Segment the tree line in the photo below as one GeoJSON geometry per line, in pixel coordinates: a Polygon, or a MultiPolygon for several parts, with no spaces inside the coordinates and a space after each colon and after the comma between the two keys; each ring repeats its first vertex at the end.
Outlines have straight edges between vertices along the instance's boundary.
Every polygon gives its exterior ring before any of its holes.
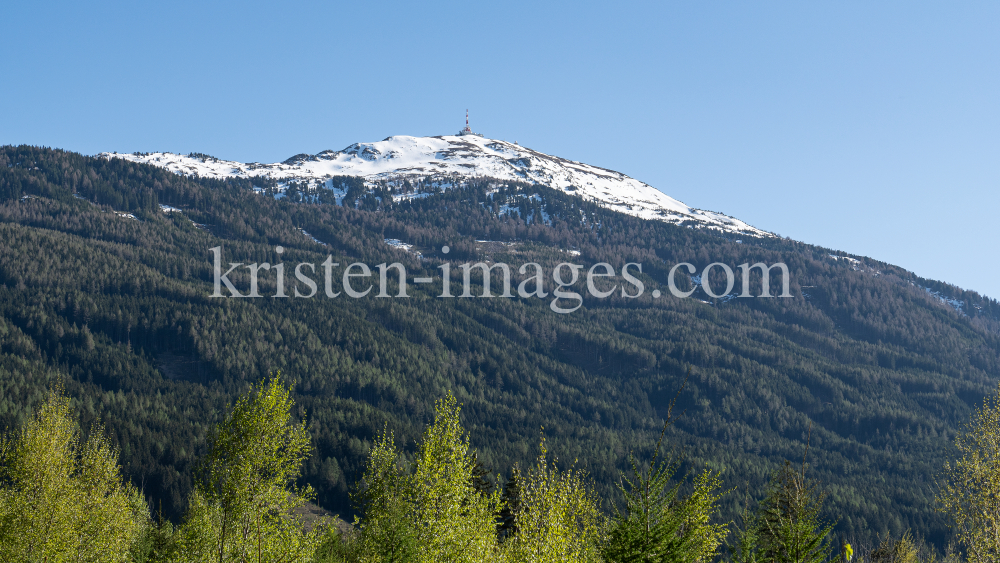
{"type": "MultiPolygon", "coordinates": [[[[385,427],[368,453],[364,474],[351,493],[359,511],[351,526],[327,517],[308,522],[297,509],[315,497],[312,487],[295,484],[312,450],[306,422],[295,416],[290,386],[274,374],[238,398],[211,433],[208,453],[197,467],[187,510],[179,525],[151,515],[141,491],[120,476],[119,451],[108,442],[105,428],[95,424],[84,437],[69,399],[57,384],[24,426],[0,439],[0,556],[9,561],[227,562],[493,561],[696,562],[710,561],[804,563],[835,561],[914,563],[937,559],[908,532],[867,549],[833,541],[833,524],[819,516],[827,494],[820,482],[806,476],[807,460],[798,468],[788,461],[772,474],[764,496],[752,511],[746,505],[738,522],[722,522],[717,501],[727,494],[716,472],[706,469],[678,475],[679,457],[663,448],[664,431],[650,460],[629,454],[630,471],[618,477],[622,501],[613,515],[606,514],[586,472],[551,458],[543,434],[534,464],[514,467],[505,482],[485,474],[460,419],[461,406],[450,392],[436,402],[433,416],[410,456],[399,450],[393,432],[385,427]]],[[[949,467],[938,499],[957,527],[957,544],[973,563],[992,561],[1000,552],[1000,541],[988,531],[1000,522],[992,483],[999,471],[993,462],[999,455],[1000,387],[956,440],[963,457],[949,467]]],[[[944,561],[963,561],[957,552],[949,551],[944,561]]]]}

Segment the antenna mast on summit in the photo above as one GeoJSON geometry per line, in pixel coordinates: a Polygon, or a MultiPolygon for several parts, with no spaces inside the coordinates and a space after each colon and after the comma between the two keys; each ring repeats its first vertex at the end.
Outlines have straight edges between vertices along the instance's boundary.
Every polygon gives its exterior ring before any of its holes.
{"type": "Polygon", "coordinates": [[[459,132],[458,136],[472,135],[482,137],[482,135],[472,131],[469,125],[469,111],[467,108],[466,113],[466,127],[459,132]]]}

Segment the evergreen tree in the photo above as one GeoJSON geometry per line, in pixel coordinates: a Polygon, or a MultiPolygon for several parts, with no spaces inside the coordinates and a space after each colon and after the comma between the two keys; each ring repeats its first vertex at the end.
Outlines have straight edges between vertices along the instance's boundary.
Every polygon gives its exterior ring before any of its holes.
{"type": "MultiPolygon", "coordinates": [[[[121,453],[122,473],[162,505],[168,518],[181,518],[194,485],[191,468],[204,445],[204,429],[214,427],[248,380],[282,368],[302,375],[294,399],[308,410],[316,454],[303,466],[303,477],[317,488],[317,504],[346,514],[349,484],[363,472],[368,439],[389,419],[400,443],[414,444],[424,429],[420,418],[448,388],[467,390],[463,415],[483,461],[532,464],[535,431],[542,423],[558,441],[560,458],[581,460],[603,498],[613,498],[620,471],[629,471],[627,451],[652,451],[659,426],[653,422],[690,365],[697,375],[684,405],[694,414],[677,426],[676,441],[689,449],[691,464],[725,467],[729,479],[763,490],[771,467],[799,451],[797,437],[812,419],[820,436],[814,473],[838,492],[825,505],[830,514],[843,514],[837,531],[864,544],[876,538],[868,522],[897,535],[909,527],[945,546],[947,521],[925,498],[922,487],[950,456],[941,436],[953,436],[972,411],[968,406],[993,391],[1000,368],[1000,302],[873,261],[778,238],[742,238],[627,216],[543,186],[483,178],[438,191],[450,178],[425,178],[419,189],[436,193],[370,209],[363,178],[330,179],[340,195],[354,182],[357,198],[343,207],[263,197],[253,186],[273,191],[279,181],[262,177],[221,180],[183,176],[149,165],[26,146],[0,148],[0,427],[19,425],[29,417],[25,407],[46,390],[51,372],[65,373],[67,389],[80,403],[81,428],[103,420],[121,453]],[[643,282],[664,292],[663,299],[590,299],[573,315],[556,315],[537,299],[329,299],[249,299],[208,299],[214,275],[205,250],[223,244],[226,262],[275,262],[276,244],[284,246],[286,290],[291,294],[295,262],[311,262],[321,284],[322,261],[406,264],[408,275],[439,276],[442,261],[538,262],[548,272],[574,248],[582,264],[643,262],[643,282]],[[701,299],[675,299],[664,289],[671,265],[690,261],[699,271],[714,260],[729,264],[787,262],[796,298],[711,300],[680,268],[675,282],[701,299]],[[146,213],[147,191],[181,211],[146,213]],[[411,242],[424,258],[385,245],[385,237],[411,242]],[[125,219],[111,210],[134,212],[142,221],[125,219]],[[521,205],[528,215],[503,213],[521,205]],[[544,208],[551,224],[538,221],[544,208]]],[[[274,294],[276,270],[262,271],[261,294],[274,294]]],[[[245,291],[249,270],[240,266],[230,278],[245,291]]],[[[756,269],[749,278],[751,294],[760,294],[762,279],[756,269]]],[[[724,517],[736,517],[739,503],[723,500],[724,517]]],[[[438,291],[410,286],[414,295],[433,297],[438,291]]],[[[724,282],[716,268],[708,283],[724,282]]]]}
{"type": "Polygon", "coordinates": [[[175,527],[170,521],[164,518],[161,510],[156,521],[145,527],[138,541],[133,545],[130,555],[130,563],[157,563],[168,561],[175,551],[176,547],[175,527]]]}
{"type": "Polygon", "coordinates": [[[711,519],[717,516],[721,484],[717,475],[708,470],[694,478],[693,491],[688,497],[679,495],[683,480],[669,485],[680,463],[654,457],[647,468],[643,469],[635,458],[631,457],[632,477],[624,478],[619,486],[626,500],[626,512],[619,515],[610,535],[609,544],[604,553],[608,560],[623,563],[694,562],[709,561],[714,558],[725,534],[725,524],[711,524],[711,519]]]}
{"type": "Polygon", "coordinates": [[[739,514],[740,525],[734,523],[736,544],[729,546],[731,560],[735,563],[764,563],[763,556],[759,553],[760,539],[759,522],[754,514],[745,503],[739,514]]]}
{"type": "Polygon", "coordinates": [[[480,492],[484,482],[481,467],[460,424],[460,407],[451,392],[436,402],[435,419],[422,436],[411,473],[399,464],[392,433],[384,430],[369,453],[364,476],[354,497],[363,514],[355,523],[359,531],[356,549],[358,559],[362,561],[477,562],[495,560],[498,550],[494,515],[498,511],[499,492],[480,492]]]}
{"type": "Polygon", "coordinates": [[[780,563],[821,563],[830,556],[830,533],[834,525],[822,522],[819,516],[825,496],[816,482],[805,478],[805,463],[801,471],[796,471],[787,460],[785,465],[773,474],[766,495],[748,529],[758,542],[756,549],[747,541],[751,537],[745,534],[740,539],[746,543],[744,553],[761,561],[780,563]]]}
{"type": "Polygon", "coordinates": [[[417,561],[418,547],[418,534],[408,477],[398,462],[399,454],[395,447],[393,434],[385,428],[369,452],[364,474],[358,488],[352,495],[359,512],[363,515],[355,519],[356,538],[349,539],[346,554],[360,561],[385,562],[404,562],[417,561]]]}
{"type": "Polygon", "coordinates": [[[869,558],[870,563],[919,563],[918,554],[919,550],[914,540],[911,532],[907,530],[897,541],[888,535],[881,541],[879,545],[871,554],[869,558]]]}
{"type": "Polygon", "coordinates": [[[517,530],[514,515],[520,511],[520,486],[518,480],[518,472],[515,471],[505,484],[503,490],[500,501],[501,503],[501,509],[498,516],[498,538],[502,541],[516,534],[517,530]]]}
{"type": "Polygon", "coordinates": [[[681,563],[709,561],[713,559],[725,534],[725,525],[709,522],[717,515],[721,484],[718,476],[707,470],[694,479],[692,494],[685,497],[679,495],[683,480],[678,480],[672,487],[670,484],[680,465],[679,460],[671,461],[661,456],[664,434],[673,421],[671,415],[677,396],[668,409],[668,414],[652,457],[647,467],[643,467],[633,454],[629,456],[632,472],[631,477],[622,476],[618,485],[626,504],[624,514],[619,511],[604,553],[607,560],[618,563],[649,563],[672,562],[681,563]]]}

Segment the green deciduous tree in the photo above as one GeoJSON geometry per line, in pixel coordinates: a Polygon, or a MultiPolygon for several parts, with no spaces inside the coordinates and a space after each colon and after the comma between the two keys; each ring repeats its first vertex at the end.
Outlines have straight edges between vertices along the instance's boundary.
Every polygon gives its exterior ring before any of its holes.
{"type": "Polygon", "coordinates": [[[460,406],[451,392],[436,402],[434,422],[424,432],[411,470],[400,464],[392,433],[384,430],[369,453],[364,476],[354,497],[363,515],[355,523],[359,531],[355,548],[357,561],[477,562],[496,560],[498,554],[495,518],[499,502],[499,492],[483,494],[476,489],[481,476],[477,470],[478,462],[460,422],[460,406]]]}
{"type": "MultiPolygon", "coordinates": [[[[580,458],[602,497],[613,498],[623,452],[653,449],[654,412],[659,411],[689,365],[696,369],[687,418],[676,439],[692,445],[691,464],[719,463],[734,482],[753,481],[789,457],[810,419],[822,421],[821,462],[812,474],[837,491],[826,503],[843,516],[839,531],[863,544],[875,539],[871,521],[895,532],[909,528],[942,542],[947,520],[910,494],[882,494],[919,487],[948,457],[939,437],[953,437],[968,408],[963,397],[988,395],[1000,370],[1000,303],[880,262],[829,257],[829,250],[775,237],[743,238],[624,215],[546,186],[478,178],[433,195],[394,202],[385,197],[377,213],[349,206],[298,203],[259,196],[253,186],[275,192],[278,180],[262,177],[219,180],[180,175],[149,165],[26,146],[0,148],[0,428],[20,423],[27,398],[45,390],[48,372],[62,370],[87,429],[94,418],[114,429],[124,474],[164,507],[166,517],[181,518],[194,483],[189,470],[219,414],[243,389],[243,382],[283,368],[301,376],[296,403],[307,408],[316,451],[303,470],[325,509],[348,511],[347,483],[364,464],[364,441],[390,420],[409,448],[425,427],[419,418],[448,387],[468,389],[462,413],[466,428],[493,428],[478,445],[479,459],[531,465],[536,454],[530,442],[541,423],[558,440],[561,459],[580,458]],[[584,307],[572,315],[553,315],[547,299],[374,299],[325,299],[322,284],[314,299],[206,300],[213,278],[209,248],[223,244],[226,262],[275,262],[274,245],[286,247],[285,291],[293,295],[294,263],[314,263],[316,271],[302,270],[321,285],[327,256],[342,265],[331,273],[336,286],[346,265],[403,262],[410,276],[439,276],[438,261],[453,259],[454,291],[460,284],[460,261],[538,262],[546,272],[567,258],[563,249],[579,249],[581,265],[643,263],[644,299],[591,299],[580,275],[584,307]],[[664,289],[671,266],[688,261],[699,271],[715,260],[726,264],[787,262],[797,299],[734,299],[716,308],[683,267],[675,273],[679,290],[696,289],[692,299],[675,299],[664,289]],[[144,190],[183,212],[146,213],[144,190]],[[405,241],[435,260],[422,260],[384,244],[387,237],[405,241]],[[126,220],[107,208],[135,212],[142,221],[126,220]],[[666,298],[646,301],[655,286],[666,298]],[[539,220],[544,209],[553,225],[539,220]]],[[[261,270],[261,294],[274,295],[277,270],[261,270]]],[[[339,194],[354,184],[365,194],[362,178],[331,178],[339,194]]],[[[245,294],[249,268],[239,267],[229,276],[245,294]]],[[[706,281],[721,292],[726,278],[717,267],[706,281]]],[[[756,268],[750,278],[750,294],[760,295],[762,280],[756,268]]],[[[421,192],[440,192],[427,177],[418,183],[421,192]]],[[[437,282],[411,294],[438,295],[437,282]]],[[[781,293],[777,275],[771,275],[772,295],[781,293]]]]}
{"type": "Polygon", "coordinates": [[[418,550],[418,530],[415,524],[410,488],[411,483],[399,461],[399,454],[395,447],[393,434],[385,429],[370,450],[364,474],[358,488],[352,495],[356,504],[363,516],[355,520],[357,535],[349,544],[348,555],[360,561],[378,561],[393,562],[416,561],[418,550]]]}
{"type": "Polygon", "coordinates": [[[986,399],[981,407],[974,413],[970,422],[954,441],[961,457],[953,462],[946,463],[944,477],[937,498],[943,511],[947,512],[952,519],[959,543],[964,547],[969,561],[975,563],[1000,561],[1000,386],[996,393],[986,399]]]}
{"type": "Polygon", "coordinates": [[[118,464],[118,451],[110,445],[100,426],[92,428],[90,437],[82,442],[68,399],[58,390],[53,390],[37,412],[16,435],[5,437],[0,445],[2,453],[2,488],[0,492],[0,560],[30,562],[107,562],[126,561],[131,547],[139,537],[148,521],[148,510],[142,496],[136,488],[122,481],[118,464]]]}
{"type": "Polygon", "coordinates": [[[512,533],[503,544],[504,561],[540,563],[601,561],[600,548],[604,541],[605,524],[599,501],[582,472],[574,469],[561,471],[548,459],[544,439],[540,443],[541,452],[534,467],[523,471],[516,468],[514,473],[518,488],[518,505],[512,509],[513,520],[512,533]]]}
{"type": "Polygon", "coordinates": [[[487,561],[495,557],[497,546],[495,518],[499,502],[499,491],[484,496],[476,490],[476,470],[478,462],[460,422],[460,405],[449,391],[446,396],[435,403],[435,422],[425,431],[418,449],[412,484],[412,493],[421,547],[421,560],[438,562],[487,561]]]}
{"type": "Polygon", "coordinates": [[[310,560],[318,544],[321,532],[318,527],[308,532],[292,511],[311,496],[311,488],[299,489],[294,484],[311,449],[305,422],[295,423],[290,415],[293,404],[289,389],[277,374],[259,384],[248,394],[241,396],[224,422],[219,425],[208,456],[197,477],[198,485],[191,497],[188,512],[179,531],[177,559],[183,561],[293,562],[310,560]]]}

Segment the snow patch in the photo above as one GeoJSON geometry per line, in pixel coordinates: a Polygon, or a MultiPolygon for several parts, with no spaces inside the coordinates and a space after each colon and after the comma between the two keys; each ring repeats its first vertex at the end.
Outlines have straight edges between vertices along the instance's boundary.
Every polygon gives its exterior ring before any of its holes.
{"type": "Polygon", "coordinates": [[[842,260],[851,265],[850,266],[851,270],[865,273],[869,273],[876,277],[881,275],[881,271],[867,265],[860,260],[847,256],[840,256],[832,254],[827,255],[836,261],[842,260]]]}
{"type": "Polygon", "coordinates": [[[389,238],[383,240],[387,245],[404,251],[408,253],[413,254],[418,257],[422,257],[421,253],[414,250],[414,245],[404,242],[398,239],[387,239],[389,238]]]}
{"type": "MultiPolygon", "coordinates": [[[[618,172],[549,155],[506,141],[466,135],[428,137],[394,136],[378,142],[353,144],[340,151],[327,150],[314,155],[300,154],[280,163],[267,164],[227,161],[199,154],[183,155],[163,152],[130,154],[102,153],[98,156],[153,164],[183,175],[222,179],[232,177],[248,178],[262,176],[278,181],[304,181],[329,186],[327,179],[338,175],[362,177],[370,181],[376,180],[454,176],[464,178],[490,178],[537,183],[579,196],[608,208],[641,218],[658,220],[695,227],[756,236],[774,236],[725,214],[693,208],[640,181],[618,172]]],[[[425,197],[419,194],[398,199],[425,197]]],[[[544,213],[542,219],[548,224],[548,219],[544,213]]],[[[450,184],[439,184],[447,189],[450,184]]]]}
{"type": "Polygon", "coordinates": [[[310,234],[304,229],[300,228],[300,232],[306,237],[316,243],[324,246],[328,246],[327,244],[317,239],[310,234]]]}
{"type": "Polygon", "coordinates": [[[934,297],[943,304],[949,306],[958,312],[964,315],[966,314],[964,310],[964,302],[948,297],[937,291],[933,291],[929,288],[925,287],[923,289],[929,294],[934,297]]]}

